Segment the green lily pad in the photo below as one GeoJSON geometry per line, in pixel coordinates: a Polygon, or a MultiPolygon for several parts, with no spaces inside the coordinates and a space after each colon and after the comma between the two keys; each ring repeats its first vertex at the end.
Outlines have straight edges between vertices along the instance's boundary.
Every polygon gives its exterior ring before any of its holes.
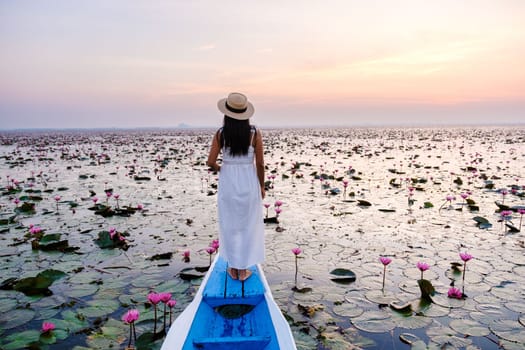
{"type": "Polygon", "coordinates": [[[66,310],[61,313],[61,318],[55,320],[55,324],[57,329],[61,329],[66,331],[70,333],[75,333],[88,328],[89,324],[87,317],[79,312],[75,312],[71,310],[66,310]]]}
{"type": "Polygon", "coordinates": [[[64,251],[69,248],[69,244],[68,240],[60,240],[61,234],[56,233],[54,234],[49,234],[45,235],[39,240],[34,242],[33,249],[38,249],[46,251],[53,251],[51,250],[64,251]]]}
{"type": "Polygon", "coordinates": [[[447,316],[450,312],[450,308],[442,306],[436,304],[431,301],[424,299],[420,298],[412,303],[412,309],[416,315],[422,315],[428,317],[440,317],[447,316]]]}
{"type": "Polygon", "coordinates": [[[347,333],[342,331],[337,327],[332,326],[326,328],[320,335],[323,344],[326,349],[337,350],[356,350],[361,349],[359,346],[355,345],[352,338],[347,333]]]}
{"type": "Polygon", "coordinates": [[[56,242],[60,240],[61,234],[59,233],[55,233],[53,234],[47,234],[45,235],[39,240],[40,244],[46,244],[52,242],[56,242]]]}
{"type": "Polygon", "coordinates": [[[87,317],[99,317],[110,314],[117,310],[120,305],[117,300],[109,299],[93,299],[88,302],[88,306],[76,310],[81,313],[87,317]]]}
{"type": "Polygon", "coordinates": [[[24,203],[16,208],[15,211],[16,212],[20,213],[33,214],[36,212],[35,209],[35,203],[29,202],[24,202],[24,203]]]}
{"type": "Polygon", "coordinates": [[[125,250],[129,247],[128,246],[125,240],[121,240],[118,238],[121,233],[116,233],[112,238],[108,231],[102,231],[98,233],[98,237],[95,241],[95,242],[100,248],[104,249],[121,248],[125,250]]]}
{"type": "Polygon", "coordinates": [[[518,321],[512,320],[508,320],[502,319],[504,320],[496,320],[491,323],[489,327],[491,331],[499,337],[506,340],[514,342],[522,342],[525,338],[525,328],[518,321]]]}
{"type": "Polygon", "coordinates": [[[364,311],[365,310],[357,305],[357,304],[349,302],[345,302],[340,304],[333,307],[333,311],[336,315],[353,318],[356,317],[360,316],[364,311]]]}
{"type": "Polygon", "coordinates": [[[66,289],[64,290],[64,294],[70,297],[76,298],[80,298],[95,294],[99,289],[99,286],[96,284],[75,284],[77,285],[72,285],[71,288],[66,289]]]}
{"type": "Polygon", "coordinates": [[[450,322],[449,326],[456,331],[466,336],[472,336],[481,337],[489,335],[490,331],[488,327],[477,322],[469,319],[457,319],[450,322]]]}
{"type": "Polygon", "coordinates": [[[375,333],[382,333],[390,331],[395,328],[395,324],[388,313],[379,311],[365,311],[363,314],[351,320],[352,323],[356,328],[366,332],[375,333]]]}
{"type": "Polygon", "coordinates": [[[421,297],[424,298],[428,299],[429,298],[435,294],[435,290],[432,284],[429,280],[423,279],[418,279],[418,284],[420,288],[421,293],[421,297]]]}
{"type": "Polygon", "coordinates": [[[35,315],[35,311],[30,309],[15,309],[4,313],[0,314],[0,329],[12,329],[24,324],[32,320],[35,315]]]}
{"type": "Polygon", "coordinates": [[[18,305],[18,301],[16,299],[12,298],[6,299],[2,298],[1,300],[0,298],[0,314],[2,314],[13,309],[18,305]]]}
{"type": "Polygon", "coordinates": [[[154,255],[151,257],[147,259],[149,260],[161,260],[168,259],[168,260],[172,258],[173,252],[166,252],[168,253],[163,253],[154,255]]]}
{"type": "Polygon", "coordinates": [[[397,301],[398,299],[396,295],[389,291],[376,290],[372,290],[365,293],[365,297],[372,302],[382,305],[388,305],[394,301],[397,301]]]}
{"type": "Polygon", "coordinates": [[[46,308],[44,309],[38,309],[38,316],[34,318],[36,319],[39,320],[48,320],[56,316],[60,311],[58,308],[46,308]]]}
{"type": "Polygon", "coordinates": [[[55,332],[49,332],[46,334],[41,334],[39,338],[39,342],[43,344],[47,344],[48,345],[56,343],[57,339],[54,333],[55,332]]]}
{"type": "Polygon", "coordinates": [[[187,280],[192,280],[204,277],[205,276],[205,272],[199,272],[197,269],[193,268],[183,268],[179,274],[179,277],[184,280],[189,281],[187,280]]]}
{"type": "Polygon", "coordinates": [[[12,224],[16,222],[16,215],[13,215],[6,219],[0,219],[0,225],[5,225],[12,224]]]}
{"type": "Polygon", "coordinates": [[[437,326],[428,328],[426,332],[431,341],[439,346],[439,348],[445,348],[448,346],[452,346],[455,348],[463,348],[473,343],[471,339],[458,336],[451,328],[442,326],[437,326]]]}
{"type": "Polygon", "coordinates": [[[107,336],[101,332],[100,332],[90,334],[87,338],[87,343],[91,349],[119,349],[120,346],[123,341],[107,336]]]}
{"type": "Polygon", "coordinates": [[[406,314],[395,312],[392,316],[392,321],[395,323],[396,327],[407,329],[416,329],[423,328],[429,326],[433,322],[432,318],[418,315],[406,314]]]}
{"type": "MultiPolygon", "coordinates": [[[[408,344],[408,345],[412,345],[419,341],[421,341],[421,339],[415,335],[410,333],[401,333],[399,337],[402,342],[408,344]]],[[[425,348],[426,350],[426,345],[425,348]]]]}
{"type": "Polygon", "coordinates": [[[344,284],[348,284],[356,281],[356,277],[355,273],[350,270],[342,268],[336,268],[329,273],[334,276],[336,277],[331,277],[331,280],[338,283],[344,284]]]}
{"type": "Polygon", "coordinates": [[[473,220],[477,222],[477,226],[482,229],[486,229],[492,227],[492,225],[486,218],[478,216],[474,217],[473,220]]]}
{"type": "Polygon", "coordinates": [[[51,293],[49,289],[53,282],[67,275],[63,272],[58,270],[49,269],[39,273],[36,277],[29,277],[18,280],[15,285],[14,283],[13,289],[21,292],[27,295],[50,295],[51,293]]]}
{"type": "Polygon", "coordinates": [[[138,277],[132,280],[131,283],[134,287],[138,287],[151,288],[151,286],[153,286],[157,285],[163,281],[163,276],[159,274],[149,275],[145,274],[143,275],[138,277]]]}
{"type": "Polygon", "coordinates": [[[26,349],[28,344],[39,341],[40,336],[40,332],[36,330],[28,330],[11,334],[2,339],[1,348],[4,350],[11,350],[26,349]]]}

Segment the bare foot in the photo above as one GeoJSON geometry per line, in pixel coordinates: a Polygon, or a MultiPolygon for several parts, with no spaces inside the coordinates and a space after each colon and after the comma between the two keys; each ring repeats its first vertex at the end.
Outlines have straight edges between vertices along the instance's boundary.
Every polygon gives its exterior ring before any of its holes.
{"type": "Polygon", "coordinates": [[[228,268],[227,271],[231,278],[235,280],[237,280],[239,277],[239,270],[232,268],[228,268]]]}
{"type": "Polygon", "coordinates": [[[240,281],[244,281],[248,279],[252,274],[252,271],[247,269],[242,269],[240,270],[239,271],[239,279],[240,281]]]}

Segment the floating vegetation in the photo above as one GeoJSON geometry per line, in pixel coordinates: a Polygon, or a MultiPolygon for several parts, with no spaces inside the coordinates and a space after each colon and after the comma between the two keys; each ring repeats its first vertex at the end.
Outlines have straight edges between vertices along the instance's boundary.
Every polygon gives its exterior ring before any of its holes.
{"type": "Polygon", "coordinates": [[[349,284],[356,281],[356,277],[355,273],[350,270],[342,268],[338,268],[333,270],[329,273],[332,275],[331,280],[335,282],[345,284],[349,284]]]}
{"type": "Polygon", "coordinates": [[[5,290],[13,290],[21,292],[29,296],[40,295],[47,296],[53,294],[49,288],[55,281],[66,276],[66,273],[58,270],[48,269],[39,273],[34,277],[28,277],[19,279],[15,278],[10,278],[3,281],[0,285],[0,289],[5,290]]]}
{"type": "MultiPolygon", "coordinates": [[[[523,224],[525,190],[523,146],[525,131],[522,127],[505,128],[397,129],[313,129],[265,130],[266,204],[266,259],[263,266],[274,297],[290,323],[299,349],[373,349],[409,346],[414,349],[441,348],[499,348],[524,348],[523,290],[525,271],[523,224]],[[468,251],[473,256],[466,265],[457,255],[468,251]],[[422,276],[415,263],[425,261],[429,266],[422,276]],[[295,247],[301,247],[300,256],[289,253],[295,247]],[[377,258],[389,258],[388,268],[377,258]]],[[[206,251],[210,241],[218,236],[216,213],[217,173],[209,172],[205,163],[213,130],[137,130],[129,131],[84,131],[0,134],[0,273],[0,349],[118,349],[130,343],[139,348],[159,349],[170,322],[164,327],[164,316],[175,318],[190,302],[208,268],[211,255],[206,251]],[[147,297],[152,290],[171,293],[178,303],[165,311],[162,302],[154,305],[147,297]],[[137,310],[141,316],[127,324],[120,318],[130,310],[137,310]],[[55,328],[42,333],[43,321],[53,323],[55,328]]]]}

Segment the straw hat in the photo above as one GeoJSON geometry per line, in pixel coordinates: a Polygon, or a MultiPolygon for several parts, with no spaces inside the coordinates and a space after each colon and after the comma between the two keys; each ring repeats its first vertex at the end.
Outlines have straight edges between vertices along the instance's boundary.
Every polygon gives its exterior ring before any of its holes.
{"type": "Polygon", "coordinates": [[[233,92],[228,95],[227,99],[226,97],[218,101],[218,109],[225,115],[234,119],[241,120],[246,120],[250,118],[254,113],[254,108],[252,104],[248,101],[246,96],[244,94],[233,92]]]}

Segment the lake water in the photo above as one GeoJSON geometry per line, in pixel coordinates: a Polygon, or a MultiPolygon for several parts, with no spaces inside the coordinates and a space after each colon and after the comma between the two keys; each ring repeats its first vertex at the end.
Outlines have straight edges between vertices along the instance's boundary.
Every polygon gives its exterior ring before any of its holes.
{"type": "MultiPolygon", "coordinates": [[[[283,201],[277,223],[266,223],[266,262],[262,265],[276,301],[289,320],[299,349],[525,349],[525,242],[519,209],[525,209],[525,126],[515,127],[304,129],[263,129],[268,186],[265,215],[275,218],[275,200],[283,201]],[[424,278],[435,290],[425,299],[417,281],[424,278]],[[447,292],[454,286],[464,294],[462,298],[449,298],[447,292]],[[295,286],[295,247],[301,248],[295,286]],[[473,257],[464,264],[459,253],[469,253],[473,257]],[[385,268],[378,259],[382,256],[393,261],[385,268]],[[429,269],[421,273],[416,264],[427,263],[429,269]],[[336,268],[343,276],[332,274],[336,268]]],[[[205,249],[218,237],[216,202],[217,175],[209,172],[205,164],[213,130],[173,130],[0,132],[0,284],[0,349],[22,349],[30,344],[37,349],[98,349],[123,348],[128,344],[129,327],[120,320],[125,311],[136,307],[141,314],[136,326],[137,337],[153,331],[154,310],[147,301],[148,292],[170,292],[177,301],[172,317],[176,317],[191,300],[201,280],[194,268],[209,265],[210,257],[205,249]],[[127,246],[103,248],[99,235],[106,236],[112,227],[123,236],[127,246]],[[53,322],[57,327],[50,335],[42,336],[40,331],[43,321],[53,322]],[[183,261],[182,252],[190,251],[190,262],[183,261]],[[51,284],[35,293],[30,291],[44,283],[51,284]],[[30,279],[44,275],[52,281],[30,279]],[[40,233],[30,233],[30,227],[42,229],[40,233]]],[[[153,349],[159,349],[162,339],[147,343],[153,349]]]]}

